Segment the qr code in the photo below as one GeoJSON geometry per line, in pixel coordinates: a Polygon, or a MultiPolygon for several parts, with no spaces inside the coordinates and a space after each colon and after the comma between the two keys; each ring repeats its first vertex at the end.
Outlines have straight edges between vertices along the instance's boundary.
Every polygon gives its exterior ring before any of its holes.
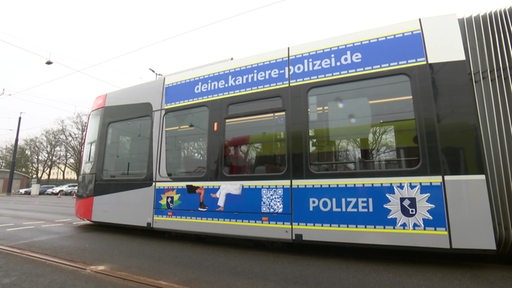
{"type": "Polygon", "coordinates": [[[275,188],[267,189],[265,188],[261,190],[262,196],[261,211],[265,213],[282,213],[283,211],[283,189],[279,189],[275,188]]]}

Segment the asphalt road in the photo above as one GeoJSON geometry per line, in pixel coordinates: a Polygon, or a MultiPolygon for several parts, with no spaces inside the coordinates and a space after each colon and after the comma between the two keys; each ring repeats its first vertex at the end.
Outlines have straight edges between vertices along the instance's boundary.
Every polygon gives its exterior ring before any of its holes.
{"type": "MultiPolygon", "coordinates": [[[[24,196],[0,196],[0,245],[32,251],[82,263],[87,266],[102,267],[107,269],[187,287],[433,287],[510,287],[512,282],[512,262],[485,255],[464,255],[412,250],[380,249],[364,247],[337,247],[331,246],[285,244],[239,239],[197,236],[83,223],[73,216],[73,199],[69,197],[58,198],[49,196],[32,197],[24,196]]],[[[0,251],[0,287],[34,287],[37,282],[39,287],[148,287],[93,273],[81,271],[7,253],[0,251]],[[78,283],[78,285],[67,286],[71,283],[78,283]]]]}

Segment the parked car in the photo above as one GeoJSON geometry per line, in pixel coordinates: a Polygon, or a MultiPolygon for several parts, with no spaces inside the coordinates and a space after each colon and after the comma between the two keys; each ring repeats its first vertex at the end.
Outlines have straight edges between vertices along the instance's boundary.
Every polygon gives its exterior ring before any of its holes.
{"type": "Polygon", "coordinates": [[[42,185],[40,186],[39,195],[45,195],[47,191],[47,190],[52,189],[56,187],[56,185],[42,185]]]}
{"type": "Polygon", "coordinates": [[[30,195],[31,193],[31,188],[22,188],[24,189],[19,189],[18,192],[18,194],[23,195],[30,195]]]}
{"type": "Polygon", "coordinates": [[[62,195],[68,195],[72,194],[72,192],[68,190],[72,188],[78,186],[78,184],[74,183],[69,183],[67,184],[55,187],[48,191],[47,190],[47,194],[58,195],[59,193],[62,195]]]}
{"type": "Polygon", "coordinates": [[[78,185],[79,184],[73,184],[71,185],[67,188],[64,190],[64,195],[72,195],[77,193],[78,185]]]}

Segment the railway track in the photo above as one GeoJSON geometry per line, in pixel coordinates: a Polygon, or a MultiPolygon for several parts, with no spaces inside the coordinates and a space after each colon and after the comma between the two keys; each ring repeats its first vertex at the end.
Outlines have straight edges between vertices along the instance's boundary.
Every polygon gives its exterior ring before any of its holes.
{"type": "Polygon", "coordinates": [[[23,257],[56,265],[63,266],[67,268],[88,272],[119,279],[125,281],[140,284],[148,287],[169,288],[186,288],[188,287],[180,285],[146,277],[139,275],[112,270],[106,266],[98,265],[91,265],[70,260],[64,259],[49,255],[12,247],[0,245],[0,252],[4,252],[23,257]]]}

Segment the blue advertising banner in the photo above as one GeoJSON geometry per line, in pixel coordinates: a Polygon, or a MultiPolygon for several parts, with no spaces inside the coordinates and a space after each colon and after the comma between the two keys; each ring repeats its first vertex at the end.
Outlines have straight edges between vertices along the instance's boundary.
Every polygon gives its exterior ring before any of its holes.
{"type": "Polygon", "coordinates": [[[447,234],[448,230],[442,180],[438,179],[424,179],[400,180],[388,179],[384,180],[344,181],[296,180],[292,186],[277,184],[265,184],[251,185],[236,183],[209,183],[204,185],[177,183],[158,183],[155,193],[154,216],[156,220],[183,219],[208,222],[228,222],[274,225],[292,225],[297,228],[320,229],[350,229],[387,232],[395,231],[431,234],[447,234]]]}
{"type": "Polygon", "coordinates": [[[295,227],[324,227],[399,230],[408,230],[447,233],[447,224],[442,181],[430,180],[419,181],[418,180],[406,182],[345,183],[335,182],[316,183],[311,181],[305,181],[301,184],[293,186],[293,223],[295,227]]]}
{"type": "Polygon", "coordinates": [[[208,183],[203,185],[199,184],[169,183],[160,183],[156,186],[154,208],[154,217],[159,220],[165,220],[165,218],[192,218],[200,220],[205,219],[212,221],[245,221],[249,223],[291,224],[290,187],[278,184],[252,185],[244,185],[240,183],[208,183]]]}
{"type": "Polygon", "coordinates": [[[288,85],[288,80],[286,76],[287,58],[281,58],[223,71],[177,82],[171,83],[165,87],[165,106],[177,105],[190,102],[199,101],[235,94],[242,94],[252,91],[276,88],[288,85]]]}
{"type": "Polygon", "coordinates": [[[409,32],[396,34],[323,49],[297,55],[290,57],[290,62],[289,71],[290,83],[301,83],[301,82],[335,77],[339,77],[378,70],[389,69],[422,63],[426,60],[421,31],[418,30],[409,32]]]}
{"type": "Polygon", "coordinates": [[[165,91],[165,107],[188,103],[243,94],[253,91],[265,90],[312,81],[316,81],[352,75],[421,64],[426,63],[422,34],[420,30],[415,30],[321,49],[244,66],[166,84],[165,91]]]}

